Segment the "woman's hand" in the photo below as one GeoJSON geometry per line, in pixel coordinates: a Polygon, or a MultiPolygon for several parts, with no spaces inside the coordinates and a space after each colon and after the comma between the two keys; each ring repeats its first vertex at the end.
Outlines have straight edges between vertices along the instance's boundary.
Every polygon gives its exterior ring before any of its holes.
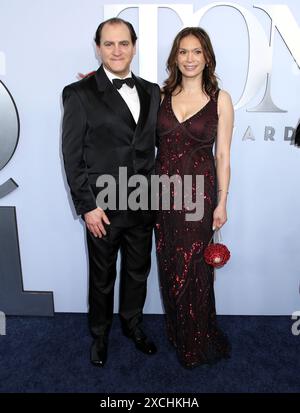
{"type": "Polygon", "coordinates": [[[221,228],[226,222],[227,221],[227,217],[226,206],[220,205],[218,205],[214,211],[213,216],[213,230],[217,230],[221,228]]]}

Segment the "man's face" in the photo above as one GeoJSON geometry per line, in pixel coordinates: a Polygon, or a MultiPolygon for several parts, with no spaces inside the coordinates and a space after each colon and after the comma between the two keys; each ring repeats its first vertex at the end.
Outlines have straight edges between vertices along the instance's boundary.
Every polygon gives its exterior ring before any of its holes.
{"type": "Polygon", "coordinates": [[[119,77],[125,77],[129,72],[131,62],[136,52],[136,48],[132,42],[130,32],[127,26],[121,22],[116,24],[105,24],[102,30],[100,44],[97,48],[98,53],[102,61],[105,68],[119,77]]]}

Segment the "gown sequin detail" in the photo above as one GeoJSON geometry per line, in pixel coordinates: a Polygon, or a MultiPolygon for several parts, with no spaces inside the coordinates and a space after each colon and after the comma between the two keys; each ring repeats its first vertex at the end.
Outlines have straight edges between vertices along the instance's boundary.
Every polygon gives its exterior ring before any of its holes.
{"type": "MultiPolygon", "coordinates": [[[[211,99],[207,104],[194,115],[180,123],[173,112],[171,96],[167,95],[162,102],[158,116],[158,151],[156,163],[156,175],[179,175],[183,181],[183,175],[204,175],[204,215],[202,219],[197,221],[185,221],[186,209],[176,210],[172,209],[172,203],[174,196],[174,190],[171,185],[171,207],[170,211],[159,209],[157,216],[155,228],[156,247],[160,285],[165,312],[167,333],[169,339],[176,349],[180,362],[187,367],[192,367],[206,363],[213,363],[222,358],[228,358],[230,354],[230,345],[226,336],[218,327],[216,317],[214,289],[214,269],[206,264],[203,258],[203,250],[207,246],[212,235],[213,212],[216,206],[217,196],[217,185],[215,164],[212,150],[216,138],[218,121],[217,106],[218,91],[215,100],[211,99]]],[[[193,182],[193,195],[195,195],[195,182],[193,182]]]]}

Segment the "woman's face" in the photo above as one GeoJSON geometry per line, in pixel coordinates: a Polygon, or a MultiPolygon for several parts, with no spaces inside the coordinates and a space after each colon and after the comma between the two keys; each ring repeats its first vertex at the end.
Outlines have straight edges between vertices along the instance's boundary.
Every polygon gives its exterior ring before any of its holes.
{"type": "Polygon", "coordinates": [[[177,57],[177,64],[182,76],[190,78],[196,77],[200,75],[203,71],[207,62],[204,56],[203,49],[201,44],[198,38],[192,35],[188,35],[181,40],[179,46],[177,57]]]}

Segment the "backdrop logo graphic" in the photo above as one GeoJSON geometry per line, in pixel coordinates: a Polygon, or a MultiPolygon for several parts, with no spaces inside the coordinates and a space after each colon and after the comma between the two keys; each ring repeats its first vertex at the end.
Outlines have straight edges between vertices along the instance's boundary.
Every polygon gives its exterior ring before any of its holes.
{"type": "MultiPolygon", "coordinates": [[[[20,126],[19,125],[19,118],[16,106],[12,97],[10,93],[6,87],[3,82],[0,81],[0,126],[1,124],[0,133],[0,170],[5,167],[12,157],[16,149],[18,143],[20,126]]],[[[11,178],[1,185],[0,186],[0,199],[6,195],[11,192],[19,186],[11,178]]]]}
{"type": "Polygon", "coordinates": [[[6,335],[6,317],[4,312],[0,311],[0,336],[2,335],[6,335]]]}
{"type": "Polygon", "coordinates": [[[250,10],[237,3],[220,1],[211,3],[195,10],[193,4],[166,4],[162,3],[150,4],[110,4],[104,6],[104,19],[117,16],[125,10],[133,8],[138,9],[139,17],[139,44],[140,50],[146,50],[146,53],[141,53],[139,57],[139,76],[157,82],[158,14],[159,9],[168,9],[177,15],[182,23],[182,27],[199,25],[203,16],[209,11],[217,7],[231,8],[234,13],[238,12],[242,15],[248,34],[249,51],[248,56],[248,69],[244,87],[239,100],[235,105],[235,110],[245,106],[260,92],[261,88],[265,87],[265,92],[262,100],[256,107],[246,109],[250,112],[286,112],[286,110],[279,108],[273,101],[271,94],[274,41],[275,28],[279,33],[286,47],[295,61],[299,70],[300,64],[300,29],[293,15],[288,6],[280,4],[266,4],[253,5],[254,8],[269,16],[270,20],[269,27],[264,27],[255,15],[254,10],[250,10]]]}
{"type": "MultiPolygon", "coordinates": [[[[4,310],[6,314],[15,315],[53,315],[53,298],[52,293],[24,291],[23,284],[21,264],[15,207],[7,206],[0,206],[0,307],[4,310]]],[[[4,168],[12,157],[16,149],[18,143],[20,127],[19,118],[16,106],[12,97],[5,85],[0,81],[0,170],[4,168]]],[[[0,199],[18,187],[12,178],[0,185],[0,199]]],[[[2,326],[3,324],[3,312],[2,314],[2,326]]]]}

